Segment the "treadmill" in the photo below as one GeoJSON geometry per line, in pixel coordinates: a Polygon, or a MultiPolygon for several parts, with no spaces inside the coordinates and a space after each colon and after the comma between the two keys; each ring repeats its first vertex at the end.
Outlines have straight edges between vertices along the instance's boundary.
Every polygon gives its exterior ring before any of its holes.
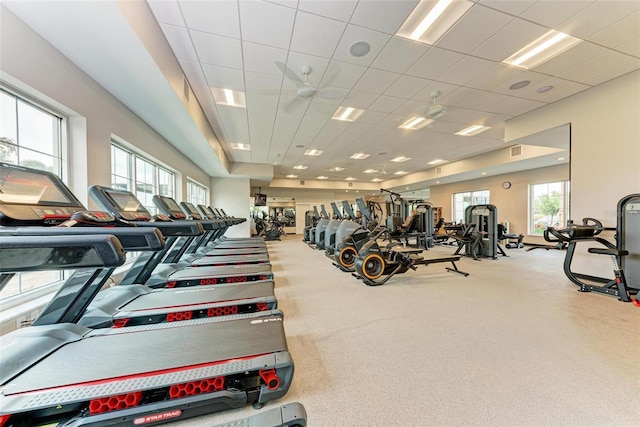
{"type": "Polygon", "coordinates": [[[200,319],[166,324],[120,329],[89,329],[76,323],[91,300],[91,295],[107,281],[113,269],[125,261],[124,249],[113,235],[7,236],[0,239],[0,282],[7,283],[6,277],[16,272],[56,269],[75,269],[74,273],[63,285],[57,295],[78,295],[65,305],[55,298],[33,324],[3,336],[0,357],[0,426],[60,426],[153,425],[251,404],[257,407],[268,401],[282,397],[290,387],[294,366],[287,348],[281,316],[239,315],[233,320],[200,319]]]}
{"type": "MultiPolygon", "coordinates": [[[[194,289],[154,289],[138,284],[114,286],[99,292],[78,323],[92,328],[133,326],[270,310],[277,307],[273,280],[252,282],[251,286],[241,285],[200,286],[194,289]]],[[[126,251],[156,251],[162,249],[165,242],[162,235],[156,228],[141,228],[117,221],[111,214],[103,212],[75,211],[68,220],[55,227],[44,227],[47,211],[75,210],[81,205],[66,186],[54,174],[42,171],[22,168],[9,173],[3,168],[2,193],[3,201],[0,205],[0,224],[11,224],[12,226],[0,227],[0,236],[24,236],[112,234],[119,238],[126,251]],[[46,192],[47,199],[55,200],[55,206],[48,201],[29,200],[29,196],[46,192]]],[[[59,214],[60,220],[65,216],[59,214]]]]}
{"type": "MultiPolygon", "coordinates": [[[[213,255],[199,258],[191,262],[192,266],[209,265],[221,265],[244,264],[270,264],[268,254],[255,254],[233,255],[213,255]]],[[[186,202],[180,202],[180,207],[189,219],[203,223],[203,221],[218,221],[214,220],[204,219],[193,204],[186,202]]]]}
{"type": "MultiPolygon", "coordinates": [[[[267,250],[264,240],[241,240],[227,241],[220,243],[217,239],[226,229],[223,223],[224,219],[201,219],[196,222],[199,222],[208,233],[203,238],[191,242],[187,252],[194,253],[203,251],[207,254],[213,250],[222,248],[231,249],[243,249],[250,248],[255,250],[266,256],[267,250]]],[[[153,202],[161,213],[166,215],[173,220],[178,221],[186,220],[187,216],[172,197],[157,195],[153,197],[153,202]]]]}
{"type": "MultiPolygon", "coordinates": [[[[144,284],[151,287],[178,287],[252,282],[266,280],[274,280],[270,265],[262,264],[243,266],[232,265],[222,266],[183,267],[176,264],[187,249],[188,241],[174,249],[168,242],[163,251],[156,252],[153,256],[147,258],[139,257],[140,262],[123,278],[121,284],[144,284]]],[[[151,215],[131,192],[123,190],[94,185],[89,188],[89,195],[106,211],[114,215],[117,219],[132,222],[139,226],[157,226],[162,232],[165,225],[176,226],[183,224],[195,224],[201,227],[200,224],[189,221],[151,222],[151,215]]]]}

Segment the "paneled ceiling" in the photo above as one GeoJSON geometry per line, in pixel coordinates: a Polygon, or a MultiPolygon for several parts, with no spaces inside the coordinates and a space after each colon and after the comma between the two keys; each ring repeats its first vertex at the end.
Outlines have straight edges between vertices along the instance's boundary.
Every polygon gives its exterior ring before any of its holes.
{"type": "Polygon", "coordinates": [[[434,167],[427,163],[437,159],[452,162],[504,147],[504,121],[549,104],[640,68],[640,1],[590,1],[482,0],[469,2],[467,12],[431,46],[394,35],[419,2],[415,0],[339,0],[225,1],[147,0],[150,7],[183,70],[212,127],[232,162],[275,164],[274,179],[296,174],[297,179],[315,179],[319,176],[342,181],[351,176],[359,182],[398,177],[397,172],[412,173],[434,167]],[[504,59],[552,29],[580,38],[582,42],[528,71],[501,63],[504,59]],[[446,106],[446,114],[421,130],[401,130],[398,126],[413,116],[424,116],[432,103],[432,91],[441,91],[436,103],[446,106]],[[246,108],[217,104],[210,88],[224,88],[245,93],[246,108]],[[340,105],[365,110],[361,117],[351,123],[330,119],[340,105]],[[318,92],[310,98],[296,97],[303,66],[312,67],[307,79],[318,92]],[[454,136],[457,131],[478,123],[491,128],[476,136],[454,136]],[[365,41],[370,49],[364,56],[353,56],[352,46],[365,41]],[[249,151],[232,149],[233,142],[251,146],[249,151]],[[349,159],[356,152],[370,155],[364,160],[349,159]],[[304,155],[307,149],[323,150],[320,156],[304,155]],[[401,163],[390,161],[400,155],[411,159],[401,163]],[[522,81],[530,82],[518,90],[509,87],[522,81]]]}
{"type": "MultiPolygon", "coordinates": [[[[453,0],[453,9],[464,6],[465,12],[431,45],[395,35],[417,5],[419,0],[153,0],[128,2],[105,0],[99,2],[3,0],[3,4],[213,177],[243,174],[264,186],[272,168],[275,185],[286,186],[288,174],[293,188],[302,180],[314,180],[314,188],[344,188],[346,178],[354,178],[357,185],[374,186],[374,178],[386,185],[425,184],[431,168],[478,156],[505,147],[505,121],[640,69],[640,0],[453,0]],[[502,61],[550,30],[557,30],[578,38],[581,42],[529,70],[506,65],[502,61]],[[398,126],[414,116],[424,116],[433,102],[432,92],[441,92],[436,101],[447,109],[444,115],[420,130],[402,129],[398,126]],[[212,129],[202,129],[203,120],[193,118],[174,82],[174,67],[182,89],[182,71],[212,129]],[[246,98],[246,108],[217,104],[212,89],[235,90],[235,99],[246,98]],[[296,95],[304,67],[311,67],[307,79],[317,93],[306,99],[296,95]],[[331,119],[340,106],[364,110],[353,123],[331,119]],[[170,57],[166,41],[173,52],[171,80],[155,56],[158,49],[170,57]],[[472,124],[491,128],[475,136],[454,135],[472,124]],[[309,148],[324,151],[320,156],[304,155],[309,148]],[[219,155],[217,138],[231,164],[219,155]],[[369,154],[364,160],[350,159],[354,153],[369,154]],[[232,143],[251,146],[247,151],[232,148],[232,143]],[[391,162],[399,155],[410,159],[403,162],[391,162]],[[436,166],[427,163],[437,159],[444,161],[436,166]]],[[[488,175],[557,163],[557,156],[548,153],[537,161],[500,164],[484,172],[488,175]]],[[[459,173],[457,180],[474,178],[473,174],[459,173]]],[[[558,142],[539,143],[558,149],[558,142]]]]}

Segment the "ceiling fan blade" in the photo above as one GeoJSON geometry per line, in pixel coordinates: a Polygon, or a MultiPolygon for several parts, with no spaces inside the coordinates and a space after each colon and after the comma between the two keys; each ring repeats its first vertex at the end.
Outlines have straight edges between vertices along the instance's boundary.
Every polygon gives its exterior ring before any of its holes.
{"type": "Polygon", "coordinates": [[[303,80],[294,72],[283,63],[279,61],[275,61],[274,63],[286,77],[290,80],[291,80],[299,87],[304,84],[303,80]]]}
{"type": "Polygon", "coordinates": [[[291,113],[305,102],[305,100],[298,97],[294,97],[284,108],[284,112],[289,113],[291,113]]]}

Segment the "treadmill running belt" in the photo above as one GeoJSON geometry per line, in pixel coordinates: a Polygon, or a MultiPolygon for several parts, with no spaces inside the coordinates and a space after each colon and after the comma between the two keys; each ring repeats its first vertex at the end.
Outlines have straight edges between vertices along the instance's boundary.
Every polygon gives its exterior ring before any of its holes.
{"type": "Polygon", "coordinates": [[[111,335],[97,335],[63,346],[8,383],[3,389],[4,396],[18,393],[129,376],[214,362],[235,359],[288,350],[281,318],[269,317],[267,321],[255,319],[243,319],[225,322],[204,323],[181,328],[171,324],[163,328],[148,330],[143,333],[119,333],[111,335]]]}

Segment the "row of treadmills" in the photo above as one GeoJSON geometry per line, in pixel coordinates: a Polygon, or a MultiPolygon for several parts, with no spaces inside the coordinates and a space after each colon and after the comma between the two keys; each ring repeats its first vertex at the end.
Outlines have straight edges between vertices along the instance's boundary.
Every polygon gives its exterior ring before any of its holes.
{"type": "MultiPolygon", "coordinates": [[[[0,337],[0,427],[21,426],[77,426],[154,425],[248,405],[260,410],[265,403],[285,396],[291,384],[295,366],[287,347],[282,312],[276,308],[273,273],[264,241],[260,238],[233,239],[223,236],[229,227],[243,221],[208,207],[176,202],[170,197],[156,196],[152,199],[161,214],[151,215],[130,191],[93,185],[88,192],[102,211],[88,211],[55,174],[0,162],[0,291],[9,284],[16,273],[49,270],[69,270],[62,286],[31,324],[0,337]]],[[[252,417],[219,425],[276,426],[306,426],[306,413],[301,403],[290,403],[256,412],[252,417]]]]}

